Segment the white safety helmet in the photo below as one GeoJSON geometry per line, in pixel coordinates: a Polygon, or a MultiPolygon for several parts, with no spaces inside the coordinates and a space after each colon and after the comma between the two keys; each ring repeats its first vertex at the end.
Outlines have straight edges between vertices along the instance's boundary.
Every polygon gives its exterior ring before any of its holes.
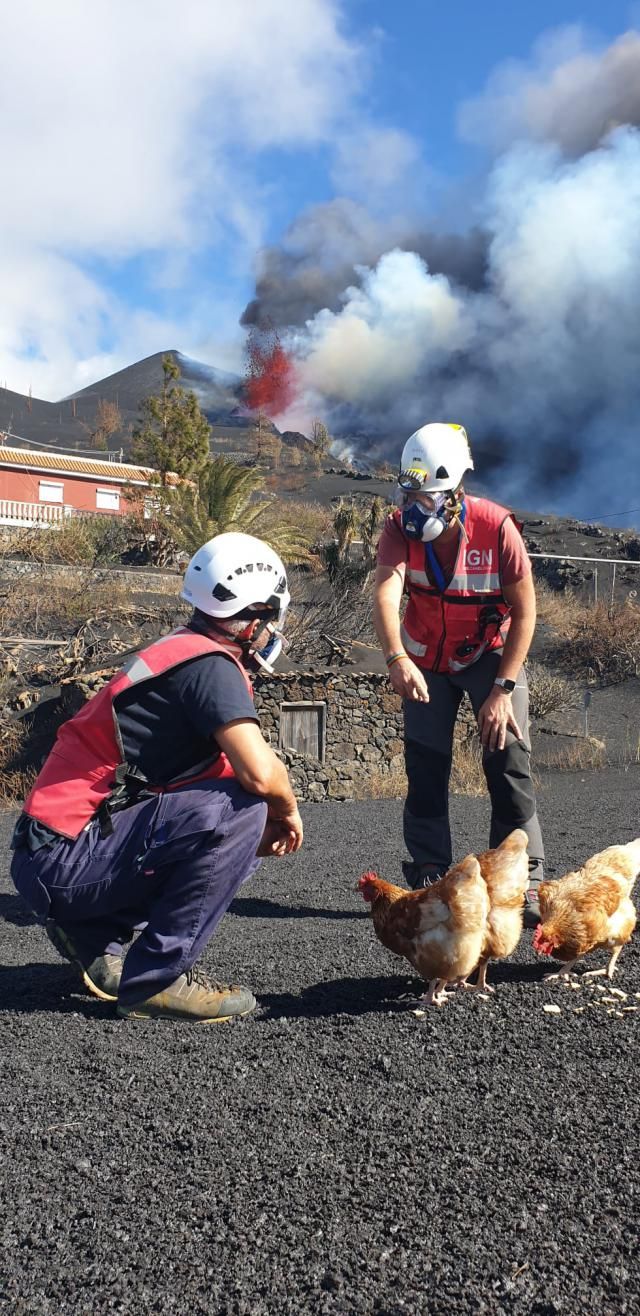
{"type": "Polygon", "coordinates": [[[460,485],[466,471],[474,468],[467,435],[463,425],[437,422],[424,425],[412,434],[403,448],[398,477],[398,484],[404,493],[419,490],[431,492],[448,492],[456,490],[460,485]]]}
{"type": "Polygon", "coordinates": [[[181,597],[208,616],[221,620],[235,617],[249,609],[262,607],[273,611],[273,619],[281,624],[290,601],[285,567],[280,558],[270,546],[256,537],[244,533],[226,532],[214,537],[197,550],[186,567],[181,597]]]}

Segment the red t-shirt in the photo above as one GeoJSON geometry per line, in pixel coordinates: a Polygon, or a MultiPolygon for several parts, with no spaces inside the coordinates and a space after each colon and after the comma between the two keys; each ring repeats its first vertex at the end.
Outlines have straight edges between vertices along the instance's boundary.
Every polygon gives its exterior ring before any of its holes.
{"type": "MultiPolygon", "coordinates": [[[[501,527],[500,536],[500,568],[503,585],[508,586],[520,581],[531,573],[531,565],[522,536],[511,519],[507,518],[501,527]]],[[[377,561],[380,566],[397,567],[407,563],[410,543],[391,514],[386,521],[378,545],[377,561]]],[[[441,537],[431,542],[447,584],[453,576],[459,545],[459,536],[452,538],[451,542],[443,544],[441,537]]]]}

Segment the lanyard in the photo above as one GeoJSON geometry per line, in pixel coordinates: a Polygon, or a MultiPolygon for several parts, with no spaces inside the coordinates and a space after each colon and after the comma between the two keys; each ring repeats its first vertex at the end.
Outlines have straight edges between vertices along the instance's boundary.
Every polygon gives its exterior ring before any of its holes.
{"type": "MultiPolygon", "coordinates": [[[[439,592],[444,593],[446,589],[446,582],[442,568],[431,542],[426,542],[425,547],[428,564],[439,592]]],[[[464,503],[459,514],[458,519],[461,525],[464,524],[466,513],[466,507],[464,503]]]]}

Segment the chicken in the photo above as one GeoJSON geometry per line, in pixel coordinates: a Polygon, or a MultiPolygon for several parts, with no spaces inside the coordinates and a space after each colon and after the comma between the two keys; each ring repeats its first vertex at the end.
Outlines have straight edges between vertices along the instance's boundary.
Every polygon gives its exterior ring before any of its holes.
{"type": "Polygon", "coordinates": [[[428,985],[427,1004],[441,1005],[447,1000],[446,985],[468,975],[477,965],[484,942],[489,909],[489,895],[475,856],[469,856],[448,871],[442,879],[430,887],[410,892],[386,882],[372,872],[363,873],[357,888],[372,908],[372,917],[377,937],[386,948],[408,960],[428,985]]]}
{"type": "Polygon", "coordinates": [[[478,970],[478,980],[472,987],[465,980],[460,984],[473,990],[494,991],[486,982],[487,967],[490,960],[506,958],[513,952],[521,937],[523,923],[524,897],[529,881],[529,872],[527,851],[528,837],[522,829],[515,829],[497,848],[481,853],[477,857],[482,876],[487,886],[490,905],[478,970]]]}
{"type": "Polygon", "coordinates": [[[592,970],[583,977],[604,975],[612,979],[621,949],[630,939],[636,923],[636,911],[630,897],[636,877],[640,872],[640,838],[623,845],[611,846],[587,861],[583,868],[558,880],[541,883],[539,890],[541,920],[534,933],[533,946],[538,953],[551,955],[564,962],[564,968],[556,973],[547,975],[547,980],[568,978],[577,960],[598,948],[607,948],[612,952],[606,969],[592,970]]]}

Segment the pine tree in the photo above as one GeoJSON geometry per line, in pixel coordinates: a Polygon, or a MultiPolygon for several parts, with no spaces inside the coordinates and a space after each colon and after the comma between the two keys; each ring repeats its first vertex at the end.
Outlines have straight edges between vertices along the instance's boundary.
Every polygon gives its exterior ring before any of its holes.
{"type": "Polygon", "coordinates": [[[162,358],[163,381],[160,393],[146,398],[141,405],[142,420],[133,433],[132,455],[134,460],[154,468],[158,473],[160,485],[167,486],[169,473],[175,473],[184,480],[196,476],[208,460],[210,427],[199,406],[195,393],[184,389],[177,384],[180,374],[179,366],[169,354],[162,358]]]}

